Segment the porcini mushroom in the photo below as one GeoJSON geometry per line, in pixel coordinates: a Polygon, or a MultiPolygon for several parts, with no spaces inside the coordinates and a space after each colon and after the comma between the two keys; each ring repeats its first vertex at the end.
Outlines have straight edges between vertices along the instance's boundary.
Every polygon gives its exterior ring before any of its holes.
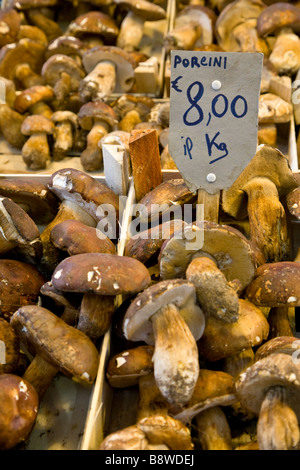
{"type": "Polygon", "coordinates": [[[271,123],[276,124],[280,123],[289,122],[293,113],[293,108],[291,103],[283,99],[279,96],[273,93],[261,93],[259,99],[259,106],[258,115],[259,123],[262,124],[266,123],[270,124],[271,123]]]}
{"type": "Polygon", "coordinates": [[[0,450],[7,450],[12,449],[25,440],[30,434],[35,424],[39,407],[39,401],[38,396],[34,388],[29,382],[15,374],[7,374],[5,373],[0,375],[0,450]]]}
{"type": "Polygon", "coordinates": [[[0,317],[0,375],[5,374],[11,373],[15,373],[17,370],[20,354],[20,350],[19,339],[16,333],[8,321],[0,317]]]}
{"type": "Polygon", "coordinates": [[[50,162],[51,158],[48,140],[48,135],[52,135],[54,131],[54,126],[53,122],[44,116],[36,115],[29,115],[24,120],[21,127],[21,131],[24,135],[29,137],[22,148],[22,157],[28,168],[32,170],[37,170],[46,168],[50,162]]]}
{"type": "Polygon", "coordinates": [[[41,398],[58,372],[61,372],[83,384],[89,385],[93,384],[97,373],[99,358],[99,354],[95,346],[92,342],[84,333],[73,327],[67,324],[61,319],[50,311],[40,306],[28,305],[18,309],[11,318],[11,324],[19,336],[21,344],[24,344],[29,351],[33,351],[35,355],[29,366],[24,373],[23,378],[33,385],[37,392],[39,397],[41,398]]]}
{"type": "Polygon", "coordinates": [[[15,67],[21,63],[27,63],[35,73],[39,74],[44,60],[45,45],[33,40],[27,38],[23,38],[16,42],[8,44],[2,47],[0,53],[0,75],[10,79],[14,79],[15,67]]]}
{"type": "Polygon", "coordinates": [[[7,44],[14,43],[17,38],[19,30],[21,23],[21,17],[20,13],[13,8],[4,8],[0,13],[0,47],[1,47],[7,44]]]}
{"type": "Polygon", "coordinates": [[[87,140],[87,145],[85,149],[81,154],[80,158],[83,168],[87,171],[95,171],[103,168],[103,159],[102,152],[98,146],[100,139],[108,133],[114,130],[117,126],[117,121],[116,116],[111,106],[101,101],[93,102],[91,101],[81,106],[78,115],[78,121],[82,129],[88,131],[87,140]]]}
{"type": "Polygon", "coordinates": [[[155,379],[158,387],[166,400],[173,404],[185,404],[189,399],[193,391],[199,372],[199,362],[196,341],[203,334],[205,322],[203,313],[196,303],[196,295],[194,286],[186,281],[175,279],[160,282],[149,287],[139,294],[132,302],[127,310],[123,320],[123,328],[125,337],[132,341],[142,341],[156,346],[153,358],[155,379]]]}
{"type": "Polygon", "coordinates": [[[52,114],[52,109],[47,105],[49,101],[53,100],[54,94],[53,90],[51,87],[43,85],[36,85],[22,91],[22,92],[17,95],[15,100],[14,105],[15,110],[23,114],[27,112],[33,114],[43,115],[48,118],[50,118],[52,114]],[[47,106],[44,106],[45,103],[47,106]]]}
{"type": "Polygon", "coordinates": [[[137,260],[114,254],[96,253],[84,253],[69,257],[60,262],[54,271],[51,280],[54,287],[63,292],[74,292],[83,294],[79,315],[77,328],[84,332],[91,338],[96,341],[109,329],[114,311],[115,307],[115,296],[121,294],[135,294],[148,286],[151,281],[147,268],[137,260]]]}
{"type": "Polygon", "coordinates": [[[119,29],[113,17],[101,11],[93,10],[92,11],[88,11],[78,16],[69,23],[66,33],[68,35],[74,36],[79,39],[90,49],[105,42],[105,44],[109,44],[114,43],[119,32],[119,29]]]}
{"type": "Polygon", "coordinates": [[[70,111],[57,111],[52,114],[51,119],[55,126],[54,135],[54,140],[52,156],[54,161],[59,161],[68,155],[73,150],[74,146],[74,139],[77,127],[79,127],[77,115],[70,111]]]}
{"type": "Polygon", "coordinates": [[[223,192],[222,201],[222,206],[225,212],[237,219],[242,219],[248,216],[249,222],[250,237],[262,251],[267,261],[282,261],[290,257],[290,244],[287,229],[286,215],[280,199],[298,185],[289,166],[288,160],[278,149],[262,144],[251,161],[229,189],[223,192]]]}
{"type": "Polygon", "coordinates": [[[5,140],[13,147],[17,149],[21,149],[26,141],[26,136],[22,135],[21,128],[22,124],[25,118],[25,116],[19,113],[13,109],[7,104],[0,104],[0,127],[1,133],[5,140]]]}

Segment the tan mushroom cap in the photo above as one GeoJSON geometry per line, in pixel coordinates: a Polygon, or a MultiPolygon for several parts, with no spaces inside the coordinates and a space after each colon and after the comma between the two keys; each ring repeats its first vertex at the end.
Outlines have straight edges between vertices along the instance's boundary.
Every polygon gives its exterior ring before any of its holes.
{"type": "Polygon", "coordinates": [[[266,6],[257,19],[257,31],[259,35],[264,36],[271,35],[282,28],[287,27],[296,27],[296,31],[300,29],[300,8],[296,5],[289,2],[277,2],[266,6]]]}
{"type": "Polygon", "coordinates": [[[235,390],[234,380],[232,376],[225,372],[206,369],[200,369],[199,376],[192,396],[190,400],[179,413],[174,415],[174,418],[189,424],[193,418],[202,411],[217,406],[227,406],[232,404],[237,401],[235,390]]]}
{"type": "Polygon", "coordinates": [[[72,125],[73,129],[77,128],[78,126],[78,121],[77,114],[71,111],[67,110],[59,110],[52,113],[51,120],[55,123],[59,123],[68,122],[72,125]]]}
{"type": "Polygon", "coordinates": [[[78,120],[81,127],[85,130],[91,130],[95,122],[100,121],[106,122],[112,131],[116,127],[118,122],[117,117],[114,111],[110,105],[106,103],[101,101],[95,102],[88,102],[82,105],[78,113],[78,120]]]}
{"type": "Polygon", "coordinates": [[[219,269],[225,274],[227,281],[233,281],[237,278],[241,283],[241,288],[244,289],[254,277],[257,259],[253,247],[245,237],[237,230],[226,225],[219,225],[215,223],[206,221],[203,223],[188,224],[178,236],[175,231],[173,236],[163,244],[159,255],[160,273],[162,279],[169,279],[185,276],[186,270],[193,257],[202,256],[208,256],[215,260],[219,269]]]}
{"type": "Polygon", "coordinates": [[[20,354],[20,350],[19,339],[16,333],[8,321],[0,317],[0,375],[7,373],[14,373],[17,369],[19,361],[20,354]]]}
{"type": "Polygon", "coordinates": [[[54,87],[56,83],[60,78],[62,73],[68,74],[70,77],[70,91],[75,93],[78,89],[79,83],[82,78],[84,78],[85,74],[84,70],[81,67],[76,60],[71,57],[64,54],[54,54],[47,59],[44,63],[41,72],[41,74],[45,80],[46,83],[52,87],[54,87]]]}
{"type": "Polygon", "coordinates": [[[239,299],[240,307],[238,320],[234,323],[229,323],[224,326],[224,322],[213,317],[206,318],[206,324],[204,332],[198,343],[199,355],[211,363],[233,355],[250,348],[258,346],[267,339],[269,331],[269,325],[267,319],[260,309],[247,300],[239,299]]]}
{"type": "Polygon", "coordinates": [[[55,127],[53,122],[49,119],[44,116],[40,115],[30,115],[25,118],[25,119],[22,124],[21,128],[21,132],[25,135],[29,136],[34,134],[37,133],[53,134],[54,132],[55,127]]]}
{"type": "Polygon", "coordinates": [[[257,361],[251,366],[246,369],[239,377],[236,382],[236,390],[237,396],[242,405],[249,411],[258,415],[267,390],[271,387],[277,386],[281,386],[285,388],[287,395],[287,402],[292,405],[299,417],[300,368],[297,361],[293,360],[292,356],[288,354],[278,352],[267,356],[257,361]]]}
{"type": "Polygon", "coordinates": [[[72,21],[70,23],[67,30],[67,34],[72,35],[76,37],[83,38],[84,35],[89,34],[93,34],[101,36],[107,40],[111,40],[116,38],[118,34],[119,29],[114,19],[110,16],[100,11],[89,11],[81,15],[76,18],[72,21]]]}
{"type": "Polygon", "coordinates": [[[253,280],[247,287],[245,293],[247,298],[256,305],[260,306],[277,307],[286,306],[293,307],[300,306],[300,263],[289,261],[283,261],[276,263],[268,263],[261,266],[257,269],[255,278],[253,280]]]}
{"type": "Polygon", "coordinates": [[[45,279],[39,272],[36,267],[30,264],[16,260],[2,259],[0,261],[0,277],[2,280],[0,284],[1,316],[5,319],[9,320],[13,313],[20,307],[24,305],[33,304],[38,302],[40,290],[41,286],[45,283],[45,279]]]}
{"type": "Polygon", "coordinates": [[[286,101],[279,96],[273,93],[264,93],[259,96],[259,104],[258,119],[260,124],[265,123],[280,123],[289,122],[293,113],[293,109],[292,104],[286,101]]]}
{"type": "Polygon", "coordinates": [[[151,317],[153,315],[166,305],[171,304],[175,305],[178,309],[181,316],[182,316],[196,340],[200,338],[203,333],[205,325],[204,315],[199,307],[196,303],[196,294],[193,284],[181,279],[164,280],[152,285],[138,294],[132,302],[127,310],[123,320],[123,328],[125,337],[132,341],[142,341],[153,346],[154,342],[154,336],[151,317]]]}
{"type": "Polygon", "coordinates": [[[54,226],[51,232],[50,237],[53,245],[63,251],[67,251],[70,256],[85,253],[99,253],[116,254],[116,247],[112,241],[107,237],[99,236],[96,228],[85,225],[84,223],[78,220],[66,220],[54,226]]]}
{"type": "Polygon", "coordinates": [[[137,385],[140,377],[148,374],[153,373],[153,364],[152,359],[154,351],[154,347],[150,345],[141,345],[134,348],[128,349],[115,354],[109,359],[106,368],[106,377],[110,385],[115,388],[123,388],[137,385]]]}
{"type": "Polygon", "coordinates": [[[19,94],[17,95],[14,103],[14,107],[17,111],[21,113],[25,113],[30,108],[37,103],[43,101],[48,101],[54,98],[54,93],[53,89],[49,86],[40,85],[36,85],[24,90],[19,94]]]}
{"type": "Polygon", "coordinates": [[[114,3],[122,8],[132,12],[146,21],[156,21],[161,20],[166,18],[166,11],[160,6],[149,1],[145,0],[140,0],[137,2],[133,0],[114,0],[114,3]]]}
{"type": "Polygon", "coordinates": [[[27,181],[26,179],[12,178],[0,179],[0,195],[3,197],[8,197],[21,206],[36,223],[41,225],[49,223],[53,219],[57,212],[58,208],[58,200],[54,194],[50,191],[46,185],[37,181],[27,181]]]}
{"type": "Polygon", "coordinates": [[[30,39],[24,38],[16,42],[8,44],[2,47],[0,51],[0,75],[7,78],[14,80],[15,67],[21,63],[28,63],[33,71],[40,74],[41,69],[44,59],[44,55],[46,46],[45,45],[30,39]]]}
{"type": "Polygon", "coordinates": [[[81,331],[73,327],[68,325],[56,315],[43,307],[32,305],[28,305],[18,309],[13,315],[11,319],[11,324],[18,334],[21,342],[27,346],[29,350],[34,349],[35,353],[40,355],[68,376],[74,377],[84,383],[92,384],[95,380],[98,368],[99,356],[98,350],[89,338],[81,331]]]}
{"type": "Polygon", "coordinates": [[[7,44],[13,43],[17,38],[21,22],[21,17],[19,13],[13,8],[4,8],[0,13],[0,48],[7,44]]]}
{"type": "Polygon", "coordinates": [[[0,374],[0,450],[7,450],[12,449],[27,438],[32,430],[36,420],[39,407],[39,401],[38,396],[33,386],[26,380],[16,375],[15,374],[0,374]]]}
{"type": "Polygon", "coordinates": [[[114,296],[120,294],[133,294],[139,292],[150,285],[151,279],[147,268],[137,260],[123,256],[100,253],[86,253],[69,257],[63,260],[55,269],[52,276],[52,283],[58,290],[69,292],[88,292],[103,295],[114,296]]]}

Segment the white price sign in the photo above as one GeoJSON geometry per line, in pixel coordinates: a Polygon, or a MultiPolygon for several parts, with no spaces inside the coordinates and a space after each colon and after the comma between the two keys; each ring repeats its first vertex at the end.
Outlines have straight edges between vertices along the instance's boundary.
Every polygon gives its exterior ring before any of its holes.
{"type": "Polygon", "coordinates": [[[221,189],[228,189],[253,157],[256,151],[257,143],[258,117],[258,108],[263,58],[263,53],[251,53],[183,51],[172,50],[171,55],[170,120],[169,137],[169,151],[179,170],[190,189],[194,191],[201,188],[213,195],[221,189]]]}

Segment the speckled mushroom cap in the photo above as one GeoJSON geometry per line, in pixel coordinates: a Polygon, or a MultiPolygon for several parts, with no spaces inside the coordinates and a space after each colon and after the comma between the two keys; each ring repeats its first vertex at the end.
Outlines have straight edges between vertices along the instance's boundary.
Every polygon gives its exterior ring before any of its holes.
{"type": "Polygon", "coordinates": [[[134,0],[114,0],[114,3],[121,8],[132,12],[146,21],[156,21],[161,20],[166,18],[166,11],[162,7],[151,2],[146,0],[140,0],[137,2],[134,0]]]}
{"type": "Polygon", "coordinates": [[[289,211],[291,215],[300,220],[300,186],[296,188],[287,195],[287,206],[289,211]]]}
{"type": "Polygon", "coordinates": [[[117,125],[117,118],[115,113],[111,106],[101,100],[96,102],[89,102],[82,105],[78,113],[78,120],[81,127],[85,130],[91,130],[93,126],[96,121],[102,121],[108,124],[112,131],[117,125]]]}
{"type": "Polygon", "coordinates": [[[31,352],[32,348],[36,354],[39,354],[52,364],[57,365],[62,372],[69,376],[75,377],[80,381],[91,384],[95,380],[98,368],[99,356],[97,349],[91,340],[81,331],[73,327],[68,325],[56,315],[43,307],[31,305],[27,305],[18,309],[13,315],[11,319],[11,323],[13,327],[17,332],[20,338],[20,342],[25,345],[31,352]]]}
{"type": "Polygon", "coordinates": [[[62,73],[67,73],[70,77],[70,90],[73,92],[77,92],[80,80],[86,75],[84,71],[75,59],[65,54],[54,54],[47,59],[44,63],[41,72],[42,77],[44,78],[46,83],[52,87],[54,87],[56,83],[59,79],[62,73]]]}
{"type": "Polygon", "coordinates": [[[99,253],[86,253],[68,257],[58,264],[52,275],[52,282],[54,287],[64,292],[87,292],[103,295],[114,296],[120,294],[133,294],[139,292],[150,285],[151,279],[147,268],[137,260],[122,256],[99,253]]]}
{"type": "Polygon", "coordinates": [[[117,219],[119,212],[119,198],[106,184],[79,170],[70,168],[66,168],[55,172],[51,175],[48,187],[61,201],[66,200],[74,201],[94,218],[97,223],[103,216],[99,212],[99,206],[109,204],[115,208],[117,219]]]}
{"type": "Polygon", "coordinates": [[[154,284],[138,294],[132,302],[127,310],[123,320],[123,328],[125,337],[129,340],[134,341],[143,341],[148,344],[154,344],[154,337],[151,318],[161,308],[171,303],[175,305],[179,310],[179,312],[184,319],[196,340],[200,338],[203,333],[205,326],[205,319],[202,311],[196,303],[196,295],[194,285],[182,279],[173,279],[164,281],[154,284]]]}
{"type": "Polygon", "coordinates": [[[8,321],[0,317],[0,375],[6,373],[13,373],[17,370],[20,354],[20,350],[19,339],[16,333],[8,321]]]}
{"type": "Polygon", "coordinates": [[[300,370],[298,360],[294,360],[292,355],[281,353],[273,353],[257,361],[243,372],[238,378],[236,382],[236,392],[239,400],[246,410],[258,415],[267,390],[271,387],[276,386],[281,386],[285,388],[287,395],[287,403],[292,404],[299,418],[300,370]]]}
{"type": "Polygon", "coordinates": [[[17,111],[21,113],[25,113],[29,108],[39,102],[44,101],[48,101],[54,98],[54,93],[53,89],[49,86],[40,85],[36,85],[22,91],[17,95],[14,103],[14,107],[17,111]]]}
{"type": "Polygon", "coordinates": [[[23,305],[36,304],[38,300],[41,286],[45,283],[45,278],[40,273],[35,266],[27,263],[16,260],[2,259],[0,261],[0,289],[1,311],[0,316],[5,319],[9,320],[11,316],[17,309],[23,305]]]}
{"type": "Polygon", "coordinates": [[[131,54],[117,46],[100,45],[102,46],[96,46],[88,50],[83,54],[82,61],[85,71],[89,73],[102,61],[109,61],[115,65],[116,77],[114,92],[119,93],[128,92],[132,88],[134,81],[134,70],[138,64],[133,54],[131,54]]]}
{"type": "Polygon", "coordinates": [[[216,319],[212,316],[206,319],[206,324],[204,332],[198,343],[199,356],[210,362],[217,361],[233,355],[250,348],[258,346],[267,339],[269,332],[269,325],[267,319],[260,309],[247,300],[239,299],[240,308],[238,320],[234,323],[226,324],[220,320],[216,319]]]}
{"type": "Polygon", "coordinates": [[[267,263],[257,268],[255,277],[252,282],[248,285],[245,292],[246,298],[254,304],[260,306],[276,307],[287,306],[291,307],[300,306],[300,263],[289,261],[284,261],[276,263],[267,263]]]}
{"type": "Polygon", "coordinates": [[[98,35],[108,40],[112,40],[116,38],[118,34],[119,29],[114,19],[110,16],[100,11],[89,11],[81,15],[76,18],[72,21],[70,23],[67,30],[67,35],[72,35],[76,37],[83,38],[84,35],[89,34],[93,34],[98,35]]]}
{"type": "Polygon", "coordinates": [[[186,423],[190,423],[195,416],[202,411],[215,406],[225,406],[230,405],[237,401],[235,390],[234,380],[232,376],[226,372],[204,369],[200,369],[198,379],[192,396],[189,402],[185,405],[183,410],[179,413],[174,415],[175,418],[186,423]]]}
{"type": "Polygon", "coordinates": [[[257,260],[253,246],[240,232],[232,227],[227,226],[205,221],[203,224],[201,223],[188,224],[178,235],[175,231],[171,238],[163,243],[159,257],[161,279],[169,279],[185,276],[186,270],[194,256],[207,256],[214,259],[219,269],[225,274],[227,281],[232,281],[238,278],[241,283],[241,288],[244,289],[254,277],[257,260]]]}
{"type": "Polygon", "coordinates": [[[35,133],[43,133],[48,134],[50,135],[54,133],[54,131],[55,127],[53,122],[49,119],[44,116],[40,115],[30,115],[26,117],[21,126],[21,130],[22,134],[29,136],[35,133]]]}
{"type": "Polygon", "coordinates": [[[260,14],[257,19],[257,31],[259,35],[264,36],[271,35],[282,28],[287,27],[295,27],[298,32],[300,28],[300,8],[296,5],[294,5],[289,2],[275,2],[274,4],[268,5],[266,7],[260,14]]]}
{"type": "Polygon", "coordinates": [[[6,8],[0,12],[0,47],[1,47],[7,44],[13,43],[17,38],[21,22],[21,17],[19,13],[13,8],[6,8]]]}
{"type": "Polygon", "coordinates": [[[262,344],[256,351],[254,355],[254,360],[255,362],[273,353],[279,353],[277,352],[293,355],[298,361],[299,355],[300,343],[297,337],[291,336],[279,336],[271,339],[262,344]]]}
{"type": "Polygon", "coordinates": [[[26,179],[12,178],[14,179],[9,178],[5,179],[0,179],[0,195],[3,197],[8,197],[21,206],[36,223],[41,225],[49,223],[53,219],[57,212],[58,208],[58,200],[54,194],[50,191],[46,185],[37,181],[27,181],[26,179]]]}
{"type": "Polygon", "coordinates": [[[27,438],[32,430],[36,420],[39,407],[39,401],[38,396],[33,386],[26,380],[14,374],[0,374],[0,450],[7,450],[12,449],[27,438]]]}
{"type": "Polygon", "coordinates": [[[50,236],[53,245],[63,251],[67,251],[70,256],[73,255],[85,253],[103,253],[116,254],[116,247],[112,241],[107,237],[101,236],[101,239],[98,235],[97,229],[86,225],[78,220],[67,220],[57,224],[52,228],[50,236]]]}

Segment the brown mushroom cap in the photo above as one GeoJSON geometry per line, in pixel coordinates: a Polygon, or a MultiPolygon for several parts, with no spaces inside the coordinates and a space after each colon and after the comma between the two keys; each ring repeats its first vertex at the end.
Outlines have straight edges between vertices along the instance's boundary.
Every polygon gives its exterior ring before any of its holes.
{"type": "Polygon", "coordinates": [[[23,63],[28,63],[33,71],[40,74],[41,69],[44,59],[45,45],[30,39],[24,38],[17,42],[8,44],[2,47],[0,51],[0,75],[6,78],[14,79],[15,68],[18,64],[23,63]]]}
{"type": "Polygon", "coordinates": [[[300,349],[300,345],[297,338],[293,336],[279,336],[271,339],[262,344],[256,351],[254,357],[255,362],[271,354],[281,352],[279,353],[283,353],[293,355],[296,353],[297,357],[296,358],[298,361],[299,354],[296,352],[300,349]]]}
{"type": "Polygon", "coordinates": [[[21,11],[37,7],[48,7],[53,6],[57,4],[57,0],[6,0],[6,5],[12,7],[16,8],[16,9],[21,11]]]}
{"type": "Polygon", "coordinates": [[[300,306],[300,263],[289,261],[284,261],[276,263],[267,263],[261,266],[257,269],[255,278],[253,280],[247,287],[245,293],[247,298],[255,305],[273,307],[287,306],[291,307],[300,306]]]}
{"type": "Polygon", "coordinates": [[[154,284],[138,294],[132,302],[127,310],[123,320],[123,326],[125,337],[132,341],[143,341],[148,344],[154,344],[154,336],[151,316],[158,312],[162,308],[168,304],[172,304],[176,306],[192,333],[195,339],[199,339],[203,333],[205,324],[204,316],[200,308],[196,304],[196,294],[193,284],[181,279],[174,279],[164,281],[154,284]]]}
{"type": "Polygon", "coordinates": [[[299,220],[300,220],[300,186],[299,186],[287,195],[287,207],[291,215],[295,217],[299,220]]]}
{"type": "Polygon", "coordinates": [[[29,136],[35,134],[33,133],[38,133],[53,134],[55,127],[52,121],[44,116],[40,115],[30,115],[25,118],[25,119],[22,124],[21,128],[21,132],[25,135],[29,136]]]}
{"type": "Polygon", "coordinates": [[[47,59],[44,63],[42,68],[41,73],[44,78],[46,83],[52,87],[54,87],[56,83],[60,78],[62,73],[68,74],[70,77],[70,91],[75,93],[78,89],[79,83],[82,78],[84,78],[85,74],[83,70],[76,60],[71,57],[64,54],[54,54],[47,59]]]}
{"type": "Polygon", "coordinates": [[[153,445],[164,444],[171,450],[193,450],[194,448],[191,438],[190,430],[180,421],[173,418],[173,417],[166,415],[152,415],[154,416],[145,417],[137,423],[138,426],[145,434],[149,443],[153,445]]]}
{"type": "Polygon", "coordinates": [[[300,8],[296,5],[289,2],[277,2],[267,6],[260,14],[257,19],[257,31],[259,35],[264,36],[271,35],[282,28],[287,27],[295,27],[298,32],[300,28],[300,8]]]}
{"type": "Polygon", "coordinates": [[[0,276],[1,280],[0,285],[1,317],[9,320],[11,316],[17,309],[23,305],[33,304],[37,303],[39,296],[41,286],[45,283],[45,279],[33,265],[16,260],[0,259],[0,276]]]}
{"type": "Polygon", "coordinates": [[[26,439],[32,430],[36,420],[39,406],[39,402],[37,394],[33,386],[26,380],[14,374],[0,374],[0,450],[6,450],[11,449],[26,439]]]}
{"type": "Polygon", "coordinates": [[[96,228],[88,226],[77,220],[66,220],[54,226],[50,233],[51,240],[55,247],[59,248],[60,250],[67,251],[70,256],[85,253],[101,253],[116,254],[116,248],[113,242],[107,237],[103,237],[99,238],[97,232],[96,228]]]}
{"type": "Polygon", "coordinates": [[[81,15],[72,21],[70,23],[67,30],[67,34],[75,36],[81,38],[88,34],[93,34],[98,35],[104,38],[108,41],[115,39],[117,36],[119,31],[118,27],[116,23],[112,17],[100,11],[89,11],[81,15]]]}
{"type": "Polygon", "coordinates": [[[55,54],[61,54],[73,56],[80,56],[81,58],[83,51],[87,48],[84,44],[80,39],[70,35],[64,35],[58,37],[54,39],[48,44],[47,49],[45,53],[45,59],[47,60],[51,56],[55,54]]]}
{"type": "Polygon", "coordinates": [[[137,2],[133,0],[114,0],[114,3],[119,6],[119,7],[132,12],[146,21],[156,21],[161,20],[166,18],[166,11],[162,7],[151,2],[146,0],[141,0],[137,2]]]}
{"type": "Polygon", "coordinates": [[[138,292],[149,286],[151,279],[147,268],[137,260],[122,256],[100,253],[86,253],[69,257],[62,261],[55,269],[52,276],[52,282],[55,287],[62,291],[73,292],[94,293],[102,295],[114,296],[120,294],[133,294],[138,292]]]}
{"type": "Polygon", "coordinates": [[[89,102],[82,105],[78,113],[78,120],[81,127],[85,130],[91,130],[93,126],[96,121],[102,121],[108,124],[111,130],[117,126],[117,118],[115,113],[111,106],[106,103],[101,101],[95,102],[89,102]]]}
{"type": "Polygon", "coordinates": [[[0,47],[1,47],[7,44],[14,43],[18,35],[19,30],[21,22],[21,17],[19,13],[15,9],[11,8],[6,8],[0,12],[0,47]]]}
{"type": "Polygon", "coordinates": [[[28,350],[33,350],[54,365],[58,366],[59,370],[69,376],[75,377],[80,381],[91,384],[95,380],[98,368],[99,356],[97,349],[89,338],[81,331],[71,326],[67,325],[64,321],[48,310],[42,307],[33,305],[28,305],[18,309],[13,315],[11,319],[11,323],[13,327],[17,332],[20,338],[21,343],[27,346],[28,350]]]}
{"type": "Polygon", "coordinates": [[[14,179],[9,178],[5,179],[0,179],[0,195],[3,197],[8,197],[21,206],[36,223],[43,225],[48,223],[53,219],[57,212],[58,206],[58,201],[55,195],[50,191],[46,185],[37,181],[28,181],[24,179],[12,178],[14,179]]]}
{"type": "Polygon", "coordinates": [[[37,103],[43,101],[48,101],[54,98],[54,92],[52,88],[48,86],[36,85],[24,90],[19,94],[17,95],[14,103],[14,107],[18,112],[22,113],[26,112],[30,108],[37,103]]]}
{"type": "Polygon", "coordinates": [[[20,352],[19,339],[16,333],[8,321],[0,317],[0,375],[7,373],[14,373],[17,369],[19,361],[20,352]]]}

